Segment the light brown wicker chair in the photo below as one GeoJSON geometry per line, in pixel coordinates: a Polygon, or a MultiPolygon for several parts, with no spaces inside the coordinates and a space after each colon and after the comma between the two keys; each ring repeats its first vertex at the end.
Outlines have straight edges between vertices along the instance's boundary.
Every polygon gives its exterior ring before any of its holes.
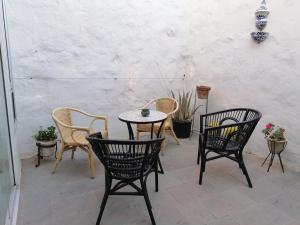
{"type": "MultiPolygon", "coordinates": [[[[166,97],[160,97],[162,98],[157,98],[152,100],[142,107],[143,108],[148,108],[152,106],[154,106],[156,110],[163,112],[167,114],[167,118],[161,131],[164,136],[167,130],[170,133],[174,138],[177,144],[180,144],[179,141],[174,132],[172,124],[172,115],[177,111],[179,106],[177,100],[172,98],[166,97]]],[[[149,124],[138,124],[137,127],[137,139],[139,139],[140,133],[145,132],[151,132],[151,125],[149,124]]],[[[159,122],[158,124],[154,124],[154,132],[157,132],[160,126],[159,122]]],[[[162,155],[165,147],[165,141],[163,141],[161,151],[162,155]]]]}
{"type": "Polygon", "coordinates": [[[90,173],[92,178],[94,178],[94,160],[92,151],[91,147],[89,143],[85,138],[87,134],[95,133],[93,130],[93,125],[96,120],[104,120],[104,128],[101,132],[104,138],[108,138],[108,122],[106,117],[93,115],[87,113],[74,108],[70,108],[64,107],[66,108],[58,108],[52,111],[52,117],[57,127],[60,134],[62,140],[61,147],[56,160],[54,164],[53,172],[54,174],[59,163],[62,159],[62,156],[65,151],[72,150],[71,158],[74,159],[74,153],[78,147],[88,153],[89,165],[90,173]],[[92,119],[88,127],[84,127],[74,126],[72,120],[72,112],[77,113],[81,116],[89,117],[92,119]]]}

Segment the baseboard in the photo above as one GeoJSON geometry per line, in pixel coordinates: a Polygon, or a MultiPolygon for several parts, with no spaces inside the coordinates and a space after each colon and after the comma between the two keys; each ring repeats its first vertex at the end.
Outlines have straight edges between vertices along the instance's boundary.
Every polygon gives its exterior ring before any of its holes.
{"type": "Polygon", "coordinates": [[[32,153],[20,153],[20,157],[21,161],[23,159],[29,159],[37,155],[36,154],[35,152],[30,152],[32,153]]]}
{"type": "Polygon", "coordinates": [[[8,210],[6,218],[6,222],[5,225],[17,225],[17,219],[19,206],[20,194],[20,189],[18,185],[13,188],[10,198],[10,204],[11,212],[8,210]]]}

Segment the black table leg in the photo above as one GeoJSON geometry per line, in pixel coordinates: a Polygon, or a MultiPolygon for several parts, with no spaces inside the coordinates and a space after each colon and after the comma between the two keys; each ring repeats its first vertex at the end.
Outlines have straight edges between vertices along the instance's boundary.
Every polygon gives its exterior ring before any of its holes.
{"type": "Polygon", "coordinates": [[[130,123],[131,122],[128,122],[126,123],[128,128],[129,134],[129,138],[130,140],[134,140],[134,135],[132,127],[130,123]]]}
{"type": "MultiPolygon", "coordinates": [[[[159,155],[158,157],[158,164],[159,168],[158,173],[164,174],[164,172],[160,159],[159,155]]],[[[160,133],[162,128],[165,121],[166,120],[162,121],[157,134],[157,138],[161,137],[160,136],[160,133]]],[[[152,129],[151,130],[151,139],[152,137],[152,129]]],[[[152,128],[153,127],[154,124],[152,124],[152,128]]]]}

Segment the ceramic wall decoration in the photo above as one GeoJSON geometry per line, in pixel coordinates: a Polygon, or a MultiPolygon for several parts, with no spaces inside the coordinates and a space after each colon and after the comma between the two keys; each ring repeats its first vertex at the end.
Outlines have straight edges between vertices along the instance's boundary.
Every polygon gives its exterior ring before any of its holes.
{"type": "Polygon", "coordinates": [[[260,43],[267,39],[267,38],[269,34],[268,32],[259,31],[257,32],[252,32],[251,35],[253,39],[254,40],[258,43],[260,43]]]}
{"type": "Polygon", "coordinates": [[[269,13],[268,6],[267,8],[266,2],[267,1],[263,0],[261,3],[260,7],[256,10],[255,14],[257,19],[264,18],[266,19],[268,17],[269,13]]]}
{"type": "Polygon", "coordinates": [[[260,43],[267,39],[267,38],[269,35],[269,33],[267,32],[263,32],[263,29],[266,27],[267,23],[267,18],[269,14],[269,10],[266,4],[266,0],[262,0],[260,7],[256,10],[255,14],[256,20],[256,26],[259,31],[257,32],[252,32],[251,35],[252,39],[258,43],[260,43]]]}
{"type": "Polygon", "coordinates": [[[257,19],[256,23],[256,27],[261,31],[266,27],[267,23],[267,19],[265,18],[259,18],[261,19],[257,19]]]}

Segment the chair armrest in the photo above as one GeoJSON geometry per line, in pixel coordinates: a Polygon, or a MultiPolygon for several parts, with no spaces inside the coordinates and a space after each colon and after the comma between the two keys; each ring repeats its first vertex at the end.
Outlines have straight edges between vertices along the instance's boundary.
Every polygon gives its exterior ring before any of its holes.
{"type": "Polygon", "coordinates": [[[95,115],[87,113],[87,112],[72,108],[69,108],[69,110],[80,113],[81,114],[89,117],[93,117],[99,119],[103,119],[103,120],[107,118],[105,116],[95,115]]]}
{"type": "Polygon", "coordinates": [[[91,128],[87,127],[75,126],[71,126],[64,123],[60,121],[55,120],[55,122],[62,126],[66,128],[78,130],[88,130],[91,128]]]}
{"type": "Polygon", "coordinates": [[[96,120],[103,120],[104,122],[105,130],[108,130],[108,121],[106,116],[95,115],[87,113],[88,112],[83,111],[73,108],[68,108],[72,111],[77,112],[83,115],[94,118],[90,123],[89,125],[89,129],[91,129],[93,125],[96,120]]]}
{"type": "Polygon", "coordinates": [[[100,117],[101,116],[96,116],[91,122],[89,125],[89,128],[92,129],[92,127],[95,122],[95,121],[99,120],[103,120],[104,122],[104,128],[107,132],[108,128],[108,121],[107,117],[102,116],[100,117]]]}

